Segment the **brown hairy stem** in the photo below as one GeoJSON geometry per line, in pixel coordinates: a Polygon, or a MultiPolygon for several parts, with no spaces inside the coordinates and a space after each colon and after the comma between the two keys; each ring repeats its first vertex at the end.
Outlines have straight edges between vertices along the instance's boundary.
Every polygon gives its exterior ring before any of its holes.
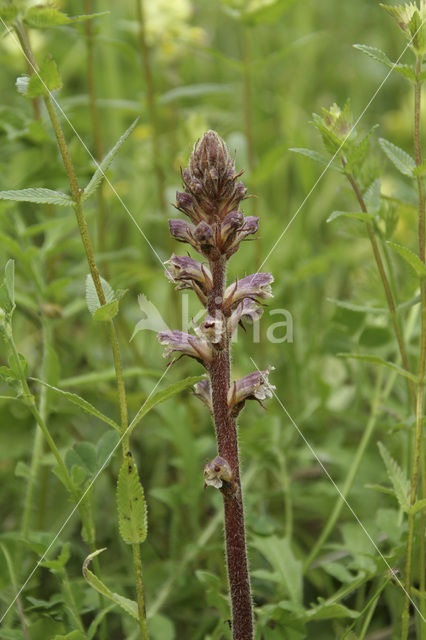
{"type": "MultiPolygon", "coordinates": [[[[251,593],[246,548],[243,501],[240,478],[237,429],[236,421],[230,414],[227,397],[230,384],[230,365],[229,336],[225,333],[220,344],[216,348],[209,369],[212,393],[213,411],[218,447],[218,454],[228,462],[232,472],[232,482],[225,483],[221,491],[223,496],[224,506],[226,552],[228,575],[232,607],[232,628],[234,640],[251,640],[253,636],[253,619],[251,593]]],[[[213,285],[208,302],[208,311],[211,316],[222,316],[222,303],[226,277],[226,261],[222,258],[210,263],[213,285]]]]}

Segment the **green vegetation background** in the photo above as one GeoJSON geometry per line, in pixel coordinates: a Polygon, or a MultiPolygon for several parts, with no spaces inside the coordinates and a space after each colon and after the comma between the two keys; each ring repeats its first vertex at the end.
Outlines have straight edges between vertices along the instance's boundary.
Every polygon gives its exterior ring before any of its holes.
{"type": "MultiPolygon", "coordinates": [[[[258,366],[274,365],[271,380],[286,411],[272,398],[266,412],[252,402],[241,415],[239,423],[251,568],[260,639],[340,638],[386,578],[386,567],[353,514],[346,507],[311,569],[302,577],[303,564],[336,502],[337,493],[305,441],[305,437],[338,486],[342,486],[370,414],[377,371],[363,362],[356,366],[338,357],[339,352],[366,351],[384,357],[396,357],[386,314],[373,315],[337,307],[330,298],[383,308],[385,304],[366,237],[356,221],[325,222],[333,210],[358,210],[352,195],[338,174],[329,170],[312,190],[323,168],[289,151],[290,147],[310,147],[322,152],[319,135],[309,124],[312,112],[350,98],[355,118],[366,106],[387,72],[351,46],[358,42],[381,48],[394,60],[404,48],[397,29],[374,0],[278,2],[275,10],[244,21],[218,0],[147,2],[149,39],[158,112],[159,138],[155,155],[164,172],[167,202],[172,201],[194,140],[211,127],[227,140],[249,189],[258,198],[244,203],[247,214],[256,207],[261,220],[258,240],[246,243],[231,262],[231,277],[252,273],[260,263],[275,276],[274,295],[262,320],[262,345],[253,345],[251,328],[240,334],[233,353],[234,377],[253,371],[252,357],[258,366]],[[286,308],[293,318],[293,341],[275,345],[266,339],[266,329],[276,320],[268,311],[286,308]],[[297,216],[270,255],[271,249],[297,211],[297,216]]],[[[154,332],[142,331],[128,342],[142,314],[136,297],[142,292],[172,328],[180,328],[181,305],[164,276],[160,261],[186,249],[169,239],[167,218],[177,214],[169,204],[165,215],[159,204],[134,1],[97,3],[96,10],[109,12],[94,21],[96,84],[104,152],[109,149],[137,115],[142,115],[137,127],[108,174],[125,207],[106,185],[106,252],[97,255],[113,288],[129,289],[121,304],[118,324],[125,368],[142,370],[127,378],[130,413],[134,414],[166,368],[154,332]],[[154,253],[125,210],[131,212],[158,255],[154,253]]],[[[188,391],[150,412],[133,435],[133,446],[149,505],[149,534],[142,551],[148,613],[156,610],[151,622],[152,640],[229,638],[220,495],[203,488],[202,466],[216,453],[213,428],[206,410],[188,391]]],[[[58,305],[62,316],[50,319],[61,386],[80,394],[109,416],[118,417],[113,379],[66,379],[112,370],[110,352],[102,327],[90,318],[84,299],[87,266],[71,210],[2,202],[0,206],[0,263],[15,257],[17,308],[14,335],[34,377],[40,375],[40,312],[30,265],[36,263],[49,284],[43,304],[58,305]],[[52,224],[42,230],[47,215],[52,224]]],[[[38,186],[67,191],[67,183],[48,121],[33,123],[31,104],[15,91],[15,78],[26,71],[25,61],[12,37],[3,35],[0,48],[0,190],[38,186]]],[[[409,450],[406,426],[406,387],[401,377],[385,400],[349,496],[350,505],[392,566],[402,564],[405,531],[396,498],[367,486],[389,483],[376,443],[382,439],[403,468],[408,466],[409,450]]],[[[3,541],[15,552],[13,532],[19,530],[26,482],[23,464],[30,461],[35,426],[24,404],[2,399],[0,403],[0,505],[3,541]]],[[[87,91],[84,25],[30,32],[38,59],[51,52],[57,62],[64,85],[56,97],[84,143],[93,151],[93,135],[87,91]]],[[[108,547],[100,559],[103,578],[113,590],[133,598],[133,580],[129,550],[118,536],[114,488],[120,460],[114,459],[96,482],[92,500],[99,547],[108,547]]],[[[53,457],[45,452],[32,511],[32,531],[20,570],[26,575],[73,507],[52,471],[53,457]]],[[[38,568],[22,597],[32,640],[70,633],[72,627],[58,579],[47,568],[38,568]]],[[[411,152],[411,91],[403,79],[391,75],[366,111],[358,127],[366,131],[378,121],[380,134],[411,152]]],[[[49,425],[62,452],[86,440],[106,452],[105,425],[49,395],[49,425]]],[[[96,613],[99,600],[81,576],[81,565],[88,552],[75,516],[62,532],[51,558],[69,541],[71,554],[67,569],[76,602],[87,625],[96,613]]],[[[368,632],[390,628],[389,637],[397,637],[401,602],[400,589],[391,581],[382,592],[368,632]]],[[[93,173],[93,163],[73,131],[62,122],[82,185],[93,173]]],[[[134,623],[114,609],[107,617],[110,638],[134,638],[134,623]]],[[[407,207],[399,219],[394,238],[409,246],[415,242],[414,213],[407,207]]],[[[201,372],[197,363],[182,360],[168,372],[163,384],[201,372]]],[[[2,610],[14,595],[4,557],[0,561],[0,587],[2,610]]],[[[386,166],[384,188],[391,194],[396,178],[380,152],[375,138],[371,147],[379,168],[386,166]]],[[[398,286],[402,299],[414,294],[414,281],[398,261],[398,286]]],[[[12,612],[3,637],[12,640],[24,637],[12,612]]],[[[96,198],[85,209],[96,247],[96,198]]],[[[62,3],[70,16],[84,12],[80,2],[62,3]]],[[[197,313],[197,303],[191,299],[189,315],[197,313]]]]}

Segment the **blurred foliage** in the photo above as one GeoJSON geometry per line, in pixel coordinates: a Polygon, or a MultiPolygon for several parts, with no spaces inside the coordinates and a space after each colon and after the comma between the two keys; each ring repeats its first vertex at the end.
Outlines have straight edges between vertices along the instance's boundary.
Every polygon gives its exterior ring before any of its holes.
{"type": "MultiPolygon", "coordinates": [[[[92,2],[92,11],[106,12],[92,20],[95,67],[95,87],[104,150],[112,147],[137,116],[141,118],[107,173],[115,191],[106,184],[106,247],[99,250],[96,197],[86,203],[86,213],[98,260],[114,289],[128,289],[116,318],[126,374],[130,415],[134,416],[166,368],[154,332],[141,330],[129,342],[141,314],[137,298],[142,293],[174,329],[200,311],[194,299],[174,297],[161,263],[181,247],[170,244],[166,219],[158,198],[156,162],[163,168],[166,202],[172,201],[193,143],[208,127],[217,130],[236,153],[236,161],[254,198],[244,204],[248,214],[256,207],[261,220],[258,240],[246,243],[231,262],[230,279],[259,267],[275,274],[274,298],[265,310],[261,326],[261,344],[253,344],[251,327],[239,335],[233,351],[233,376],[241,377],[257,366],[273,365],[279,403],[272,399],[266,412],[256,405],[246,409],[239,420],[241,455],[258,640],[358,638],[370,603],[375,606],[368,632],[392,627],[389,637],[397,638],[402,597],[399,585],[388,577],[389,567],[402,567],[406,526],[376,442],[385,442],[387,464],[405,474],[409,465],[412,415],[406,381],[389,369],[382,377],[371,363],[339,358],[339,353],[364,353],[399,362],[383,293],[363,227],[358,220],[342,217],[327,225],[332,211],[358,212],[358,205],[342,176],[288,150],[307,147],[324,154],[320,133],[308,124],[312,114],[350,99],[355,120],[363,112],[357,128],[363,135],[379,122],[371,137],[365,190],[381,174],[382,204],[378,225],[385,237],[412,248],[416,241],[416,196],[411,184],[402,180],[379,148],[378,137],[389,138],[400,148],[412,151],[412,98],[409,82],[393,73],[375,94],[387,71],[351,45],[361,43],[380,48],[395,60],[404,48],[397,26],[374,1],[205,0],[145,1],[147,42],[152,68],[158,133],[154,159],[145,78],[142,68],[136,2],[125,0],[115,3],[92,2]],[[348,497],[353,512],[345,508],[310,568],[304,564],[339,496],[322,466],[341,488],[372,412],[373,393],[382,384],[374,432],[364,454],[348,497]],[[266,338],[281,309],[291,312],[294,341],[272,342],[266,338]]],[[[142,552],[151,640],[229,638],[226,570],[224,566],[220,495],[202,488],[205,459],[215,456],[214,432],[207,411],[187,390],[149,412],[132,434],[134,451],[148,504],[149,533],[142,552]]],[[[103,325],[93,321],[84,303],[87,268],[72,209],[46,204],[0,201],[0,266],[12,257],[16,262],[14,335],[32,377],[43,377],[42,347],[47,326],[53,385],[78,394],[114,420],[119,418],[110,353],[103,325]]],[[[36,427],[25,404],[9,399],[14,389],[2,384],[0,404],[0,507],[3,515],[0,562],[0,598],[4,611],[73,508],[52,470],[56,461],[44,445],[31,508],[31,530],[26,539],[21,538],[21,522],[36,427]]],[[[74,513],[20,595],[30,639],[100,637],[99,598],[81,576],[81,564],[90,551],[82,538],[80,520],[74,513]],[[75,623],[77,609],[85,632],[75,623]]],[[[36,121],[31,103],[15,90],[15,79],[29,71],[15,37],[1,26],[0,191],[40,187],[68,193],[68,184],[45,111],[36,121]]],[[[87,83],[85,22],[73,22],[43,29],[28,21],[29,35],[38,60],[54,56],[63,85],[54,95],[63,110],[61,117],[81,186],[87,184],[94,171],[94,137],[87,83]]],[[[45,399],[49,427],[69,467],[83,469],[79,482],[94,474],[118,440],[105,424],[48,390],[45,399]]],[[[102,579],[109,589],[135,597],[128,547],[119,540],[114,490],[121,462],[115,455],[95,483],[91,500],[96,528],[96,546],[109,549],[100,557],[102,579]]],[[[409,357],[414,359],[419,330],[416,279],[409,267],[394,254],[389,257],[399,302],[410,301],[403,310],[409,357]]],[[[135,622],[116,607],[105,612],[109,638],[136,638],[135,622]]],[[[161,387],[201,372],[196,363],[184,361],[169,370],[161,387]]],[[[25,638],[15,605],[3,620],[5,640],[25,638]]],[[[58,5],[70,16],[83,14],[80,2],[62,0],[58,5]]],[[[9,355],[2,342],[1,365],[7,365],[9,355]]],[[[31,381],[31,390],[38,399],[42,387],[31,381]]],[[[167,204],[169,217],[177,212],[167,204]]]]}

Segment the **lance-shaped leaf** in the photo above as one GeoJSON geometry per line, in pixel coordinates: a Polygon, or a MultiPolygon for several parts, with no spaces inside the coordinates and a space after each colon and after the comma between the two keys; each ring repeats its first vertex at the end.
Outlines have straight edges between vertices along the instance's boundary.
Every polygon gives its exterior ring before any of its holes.
{"type": "Polygon", "coordinates": [[[357,49],[364,53],[368,56],[384,65],[389,68],[393,68],[394,64],[388,57],[384,52],[377,48],[366,45],[357,44],[352,45],[357,49]]]}
{"type": "Polygon", "coordinates": [[[117,504],[120,534],[123,540],[128,544],[136,544],[144,542],[147,536],[147,508],[143,489],[139,479],[138,472],[131,453],[128,452],[119,473],[117,485],[117,504]]]}
{"type": "Polygon", "coordinates": [[[391,455],[382,442],[378,442],[379,451],[386,467],[388,475],[393,487],[395,495],[401,507],[406,513],[409,511],[410,505],[409,501],[410,485],[409,481],[406,477],[405,474],[401,468],[391,455]]]}
{"type": "Polygon", "coordinates": [[[370,363],[386,367],[392,370],[400,375],[405,377],[412,381],[412,382],[417,383],[417,377],[413,374],[407,371],[398,365],[392,362],[384,360],[382,357],[367,354],[347,353],[339,353],[338,356],[341,357],[359,360],[370,363]]]}
{"type": "Polygon", "coordinates": [[[49,384],[44,381],[37,378],[33,378],[31,379],[41,384],[62,396],[88,413],[98,418],[111,426],[121,434],[121,430],[118,424],[113,420],[98,410],[90,403],[78,395],[70,392],[63,391],[63,390],[49,384]]]}
{"type": "Polygon", "coordinates": [[[68,207],[73,206],[73,201],[71,197],[61,192],[52,190],[45,188],[37,188],[32,188],[16,190],[8,190],[0,191],[0,200],[6,200],[45,204],[49,204],[68,207]]]}
{"type": "Polygon", "coordinates": [[[82,571],[84,577],[89,584],[93,588],[101,594],[118,605],[127,613],[137,620],[138,620],[138,608],[136,602],[111,591],[95,574],[88,569],[88,565],[94,557],[106,550],[106,548],[102,548],[90,554],[84,561],[82,571]]]}
{"type": "Polygon", "coordinates": [[[327,218],[326,222],[329,223],[333,221],[338,218],[344,217],[361,221],[368,222],[374,220],[374,216],[372,214],[361,212],[353,212],[335,211],[327,218]]]}
{"type": "Polygon", "coordinates": [[[168,387],[157,392],[149,396],[137,413],[129,426],[128,433],[130,435],[132,431],[144,416],[153,408],[157,405],[163,402],[184,390],[193,386],[197,383],[204,379],[204,376],[194,376],[186,378],[168,386],[168,387]]]}
{"type": "Polygon", "coordinates": [[[107,154],[100,164],[98,165],[96,170],[83,192],[82,201],[86,200],[92,196],[104,178],[107,170],[108,170],[121,146],[133,131],[139,120],[139,116],[130,126],[120,138],[111,150],[107,154]]]}

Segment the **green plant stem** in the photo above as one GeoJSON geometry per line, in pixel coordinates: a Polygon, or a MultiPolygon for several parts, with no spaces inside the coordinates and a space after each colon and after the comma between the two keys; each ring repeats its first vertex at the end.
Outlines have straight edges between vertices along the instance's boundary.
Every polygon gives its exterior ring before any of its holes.
{"type": "MultiPolygon", "coordinates": [[[[51,97],[50,92],[44,99],[45,104],[55,135],[64,166],[68,177],[76,218],[90,271],[101,307],[106,304],[106,300],[97,266],[95,260],[86,220],[84,216],[81,200],[81,192],[72,160],[58,116],[51,97]]],[[[118,397],[120,409],[123,451],[124,457],[129,449],[129,439],[126,435],[128,424],[127,402],[119,346],[114,324],[111,319],[108,323],[108,334],[111,345],[116,376],[118,397]]],[[[134,553],[134,564],[138,601],[143,601],[143,586],[140,555],[134,553]]],[[[28,58],[34,61],[34,68],[37,69],[34,57],[28,39],[21,37],[20,41],[28,58]]],[[[138,612],[144,617],[140,622],[141,627],[146,624],[144,609],[138,612]]],[[[17,32],[23,32],[22,26],[18,25],[17,32]]],[[[143,640],[149,636],[142,635],[143,640]]],[[[66,468],[59,456],[67,474],[66,468]]],[[[51,437],[52,444],[56,447],[51,437]]]]}
{"type": "Polygon", "coordinates": [[[142,574],[142,566],[140,552],[140,547],[139,543],[132,544],[133,557],[137,584],[137,598],[139,619],[140,631],[142,640],[148,640],[149,636],[148,635],[146,613],[144,594],[144,588],[142,574]]]}
{"type": "MultiPolygon", "coordinates": [[[[43,451],[43,441],[44,435],[39,425],[37,423],[34,439],[29,478],[27,483],[21,527],[21,534],[24,539],[28,538],[30,522],[31,510],[33,506],[35,484],[39,471],[41,458],[43,451]]],[[[47,318],[42,316],[41,322],[42,324],[42,350],[41,379],[46,380],[46,376],[48,352],[51,341],[51,333],[47,318]]],[[[47,418],[47,388],[43,385],[40,391],[39,408],[39,412],[42,420],[46,422],[47,418]]]]}
{"type": "Polygon", "coordinates": [[[146,94],[146,101],[151,127],[152,156],[156,181],[158,203],[161,211],[165,216],[167,213],[167,205],[165,197],[165,178],[161,162],[161,158],[159,138],[159,123],[153,78],[150,50],[147,42],[144,6],[144,0],[136,0],[136,9],[139,26],[139,42],[146,94]]]}
{"type": "MultiPolygon", "coordinates": [[[[421,463],[421,455],[424,449],[423,444],[423,424],[426,357],[426,280],[422,278],[420,282],[421,298],[421,332],[419,366],[416,405],[416,418],[413,451],[413,458],[411,470],[410,507],[414,505],[417,499],[419,474],[420,467],[422,471],[422,493],[425,498],[424,459],[421,463]]],[[[408,636],[409,624],[409,610],[412,575],[412,559],[414,542],[415,522],[415,514],[409,512],[405,570],[405,591],[402,618],[401,640],[406,640],[408,636]]],[[[425,264],[425,195],[423,179],[420,175],[416,177],[418,196],[418,243],[420,260],[425,264]]],[[[417,81],[415,86],[414,101],[414,149],[416,166],[420,166],[422,162],[420,127],[421,103],[421,82],[417,81]]],[[[425,519],[423,514],[420,520],[419,545],[419,557],[423,559],[423,564],[420,568],[420,574],[424,573],[425,545],[424,535],[425,527],[425,519]]],[[[416,76],[420,74],[422,66],[422,57],[418,56],[416,60],[416,76]]],[[[421,616],[425,618],[425,601],[420,598],[419,607],[421,616]]],[[[422,640],[426,637],[426,624],[420,624],[422,640]]],[[[425,585],[424,574],[422,580],[423,590],[425,585]]]]}
{"type": "MultiPolygon", "coordinates": [[[[366,228],[384,290],[394,332],[396,337],[403,366],[406,371],[410,371],[410,367],[401,330],[395,303],[394,298],[381,255],[375,234],[374,228],[371,222],[366,222],[366,228]]],[[[353,175],[349,173],[345,174],[355,194],[361,208],[364,213],[368,213],[366,205],[360,189],[353,175]]],[[[412,383],[408,382],[413,402],[415,405],[415,389],[412,383]]],[[[342,159],[343,168],[347,163],[342,159]]]]}
{"type": "MultiPolygon", "coordinates": [[[[95,158],[98,163],[100,163],[104,155],[99,112],[96,96],[94,45],[93,24],[93,20],[85,20],[86,50],[87,54],[86,77],[92,126],[95,158]]],[[[99,252],[104,253],[106,248],[107,209],[104,194],[104,185],[102,182],[97,191],[97,209],[98,213],[97,226],[97,234],[99,252]]],[[[84,0],[84,10],[86,15],[92,14],[92,0],[84,0]]],[[[107,278],[107,265],[105,262],[102,266],[107,278]]]]}
{"type": "Polygon", "coordinates": [[[375,427],[382,395],[381,390],[382,385],[383,373],[379,372],[377,379],[370,414],[366,427],[345,480],[344,484],[340,493],[324,527],[319,537],[312,548],[310,553],[304,564],[304,570],[307,571],[331,533],[338,519],[348,494],[351,489],[366,449],[370,440],[375,427]]]}

